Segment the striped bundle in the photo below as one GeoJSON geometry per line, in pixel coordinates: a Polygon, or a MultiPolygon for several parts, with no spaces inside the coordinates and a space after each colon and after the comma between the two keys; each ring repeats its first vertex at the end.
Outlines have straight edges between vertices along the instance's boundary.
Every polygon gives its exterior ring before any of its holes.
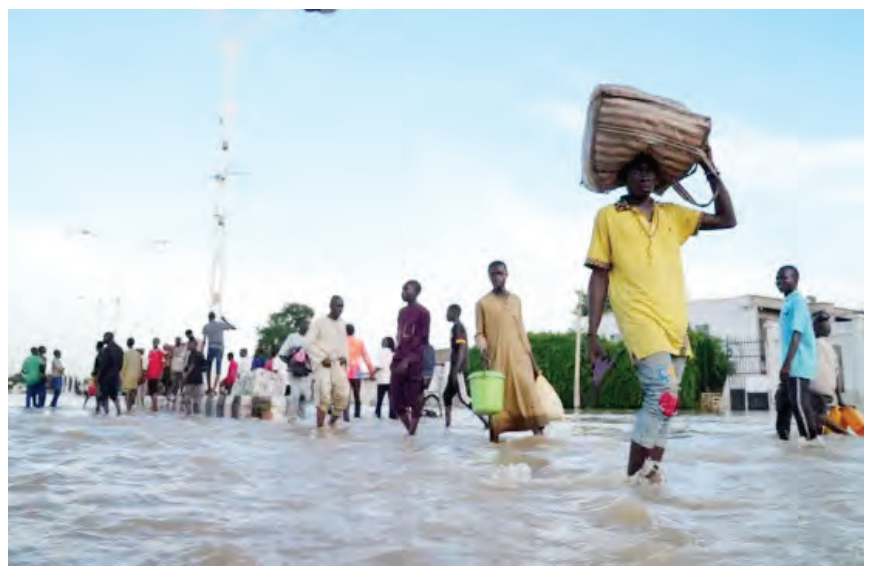
{"type": "Polygon", "coordinates": [[[583,144],[583,166],[582,185],[595,192],[605,193],[623,185],[619,177],[620,170],[639,153],[647,153],[660,163],[662,173],[656,190],[661,193],[691,173],[699,162],[707,160],[705,154],[711,129],[711,119],[693,112],[677,101],[648,94],[635,88],[616,85],[599,85],[593,92],[589,106],[583,144]]]}

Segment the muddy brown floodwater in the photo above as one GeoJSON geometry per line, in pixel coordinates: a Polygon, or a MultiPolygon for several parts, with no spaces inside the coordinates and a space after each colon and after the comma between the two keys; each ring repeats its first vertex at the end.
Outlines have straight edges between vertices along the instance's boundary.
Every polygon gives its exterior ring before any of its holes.
{"type": "Polygon", "coordinates": [[[578,415],[549,428],[546,438],[508,435],[499,448],[489,444],[480,424],[469,413],[458,417],[457,427],[447,433],[437,419],[424,419],[417,439],[406,438],[397,421],[377,421],[369,408],[364,418],[336,431],[315,432],[312,421],[301,424],[181,416],[167,412],[103,418],[81,409],[79,396],[65,395],[58,410],[24,411],[21,395],[10,395],[8,461],[9,565],[60,564],[80,565],[419,564],[835,564],[863,564],[863,438],[829,438],[825,449],[799,449],[796,442],[779,442],[772,429],[770,415],[677,417],[668,455],[668,485],[658,489],[631,487],[622,478],[632,414],[578,415]]]}

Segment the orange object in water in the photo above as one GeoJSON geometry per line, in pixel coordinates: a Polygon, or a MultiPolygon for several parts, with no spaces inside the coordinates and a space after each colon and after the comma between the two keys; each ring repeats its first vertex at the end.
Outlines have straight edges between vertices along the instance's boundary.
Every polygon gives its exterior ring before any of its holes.
{"type": "Polygon", "coordinates": [[[841,409],[842,425],[846,428],[850,428],[856,435],[864,437],[864,423],[863,416],[854,407],[848,406],[843,406],[841,409]]]}
{"type": "MultiPolygon", "coordinates": [[[[838,425],[845,429],[851,429],[856,435],[864,437],[864,425],[863,416],[853,406],[833,406],[828,413],[828,419],[838,425]]],[[[825,432],[828,433],[827,427],[825,427],[825,432]]]]}

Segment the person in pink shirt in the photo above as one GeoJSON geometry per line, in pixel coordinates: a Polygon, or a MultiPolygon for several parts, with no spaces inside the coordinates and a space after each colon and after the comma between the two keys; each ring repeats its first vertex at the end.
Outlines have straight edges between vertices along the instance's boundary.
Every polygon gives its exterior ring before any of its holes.
{"type": "MultiPolygon", "coordinates": [[[[374,368],[365,346],[362,340],[355,336],[355,326],[347,323],[346,328],[348,339],[349,355],[348,376],[354,399],[355,409],[355,419],[361,418],[361,379],[362,375],[360,369],[362,361],[366,366],[368,371],[368,378],[372,380],[376,378],[374,368]]],[[[349,422],[349,409],[347,408],[343,414],[344,421],[349,422]]]]}
{"type": "Polygon", "coordinates": [[[153,348],[149,353],[146,374],[146,378],[148,386],[147,394],[151,397],[152,403],[152,411],[157,413],[158,407],[157,399],[160,386],[160,381],[163,375],[165,363],[165,353],[159,346],[161,341],[157,338],[153,338],[153,348]]]}
{"type": "Polygon", "coordinates": [[[238,363],[235,360],[233,352],[227,354],[228,364],[228,371],[226,377],[221,383],[224,390],[224,394],[228,394],[237,380],[239,369],[238,363]]]}

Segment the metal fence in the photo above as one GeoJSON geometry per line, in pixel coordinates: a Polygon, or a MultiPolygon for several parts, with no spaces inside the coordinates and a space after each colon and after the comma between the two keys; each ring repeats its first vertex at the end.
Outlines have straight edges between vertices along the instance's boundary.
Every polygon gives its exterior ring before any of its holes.
{"type": "Polygon", "coordinates": [[[766,352],[764,342],[759,339],[743,339],[727,338],[725,341],[725,347],[735,375],[761,375],[767,373],[766,352]]]}

